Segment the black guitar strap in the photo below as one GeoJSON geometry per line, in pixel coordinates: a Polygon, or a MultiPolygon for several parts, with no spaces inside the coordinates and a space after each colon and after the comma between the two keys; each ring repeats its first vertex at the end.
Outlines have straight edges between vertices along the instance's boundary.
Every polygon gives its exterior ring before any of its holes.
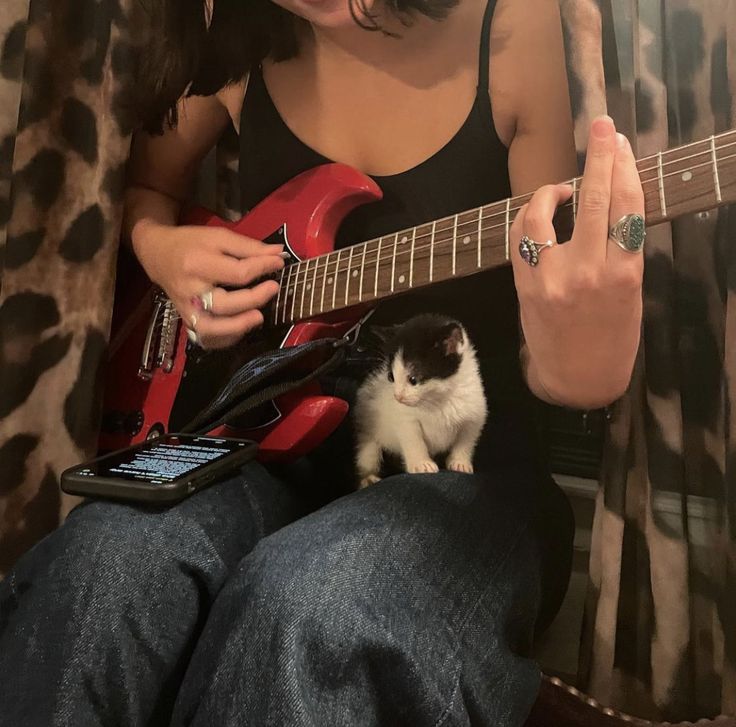
{"type": "Polygon", "coordinates": [[[188,424],[179,431],[186,433],[205,433],[242,415],[337,368],[344,361],[347,347],[353,342],[347,336],[339,339],[333,338],[319,339],[295,346],[283,348],[258,356],[245,364],[236,372],[208,405],[188,424]]]}

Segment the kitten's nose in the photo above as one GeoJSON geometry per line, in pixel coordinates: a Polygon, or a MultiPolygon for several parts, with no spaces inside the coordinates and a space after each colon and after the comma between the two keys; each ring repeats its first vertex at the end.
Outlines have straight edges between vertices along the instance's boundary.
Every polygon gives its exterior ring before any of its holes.
{"type": "Polygon", "coordinates": [[[402,393],[394,392],[394,396],[397,401],[402,404],[406,403],[405,402],[405,398],[402,393]]]}

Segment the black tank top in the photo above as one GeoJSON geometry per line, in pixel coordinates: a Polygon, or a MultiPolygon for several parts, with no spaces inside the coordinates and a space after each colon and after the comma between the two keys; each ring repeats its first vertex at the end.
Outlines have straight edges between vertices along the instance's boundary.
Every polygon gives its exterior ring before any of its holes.
{"type": "MultiPolygon", "coordinates": [[[[381,236],[505,198],[511,195],[507,164],[508,152],[496,133],[492,115],[489,88],[490,25],[496,0],[489,0],[481,27],[477,92],[471,110],[458,132],[434,155],[407,171],[393,175],[372,177],[384,193],[382,200],[359,207],[347,216],[338,233],[336,244],[338,248],[381,236]]],[[[445,281],[381,303],[370,321],[381,324],[400,322],[420,312],[437,312],[455,317],[464,324],[477,349],[491,412],[514,412],[514,420],[531,402],[520,372],[517,300],[510,266],[457,280],[445,281]]],[[[302,142],[289,128],[279,114],[264,83],[261,69],[257,66],[250,74],[240,122],[240,172],[241,198],[244,209],[250,209],[281,185],[305,170],[331,161],[302,142]]]]}

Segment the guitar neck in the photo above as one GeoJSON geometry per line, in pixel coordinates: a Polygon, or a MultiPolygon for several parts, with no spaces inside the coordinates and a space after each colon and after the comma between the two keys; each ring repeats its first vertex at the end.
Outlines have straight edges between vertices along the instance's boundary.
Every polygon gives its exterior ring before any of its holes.
{"type": "MultiPolygon", "coordinates": [[[[268,324],[287,325],[319,315],[396,296],[421,287],[507,265],[518,241],[509,239],[509,230],[517,211],[531,199],[532,194],[525,194],[463,212],[289,265],[281,274],[279,295],[264,315],[268,324]]],[[[650,227],[687,213],[694,213],[736,201],[736,129],[731,131],[640,159],[637,165],[645,197],[646,221],[650,227]]],[[[573,189],[572,198],[560,208],[572,225],[577,217],[581,177],[569,181],[573,189]]]]}

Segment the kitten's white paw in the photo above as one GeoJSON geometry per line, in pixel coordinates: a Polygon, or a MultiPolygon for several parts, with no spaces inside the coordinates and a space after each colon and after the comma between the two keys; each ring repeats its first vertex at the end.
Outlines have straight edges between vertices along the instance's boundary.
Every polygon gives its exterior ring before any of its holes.
{"type": "Polygon", "coordinates": [[[359,488],[362,489],[381,480],[380,476],[373,474],[364,477],[360,480],[359,484],[359,488]]]}
{"type": "Polygon", "coordinates": [[[447,461],[447,469],[452,471],[471,474],[474,472],[473,466],[470,460],[464,459],[455,459],[447,461]]]}
{"type": "Polygon", "coordinates": [[[429,459],[430,460],[420,460],[407,463],[407,473],[435,473],[439,471],[438,465],[433,460],[429,459]]]}

